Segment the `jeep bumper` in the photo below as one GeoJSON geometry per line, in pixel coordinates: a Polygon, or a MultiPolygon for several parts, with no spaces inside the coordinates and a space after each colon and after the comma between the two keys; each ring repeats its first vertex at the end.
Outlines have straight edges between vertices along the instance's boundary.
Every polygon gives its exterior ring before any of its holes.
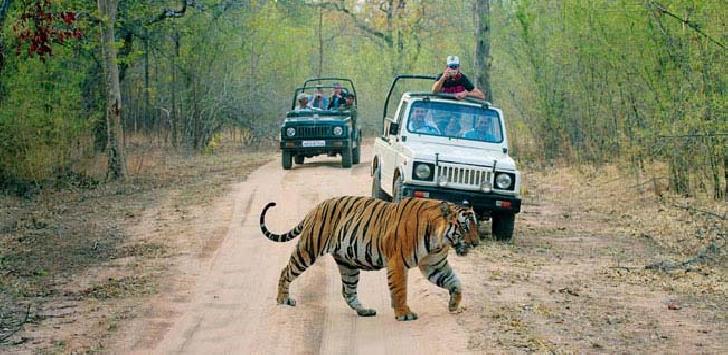
{"type": "Polygon", "coordinates": [[[280,149],[285,150],[292,150],[304,152],[316,152],[339,151],[351,144],[349,139],[312,139],[310,140],[285,140],[280,142],[280,149]]]}
{"type": "Polygon", "coordinates": [[[406,197],[420,197],[437,199],[453,203],[462,204],[466,202],[473,207],[478,216],[483,217],[487,217],[497,213],[516,213],[520,212],[521,206],[521,199],[511,195],[498,194],[493,192],[487,193],[475,191],[460,190],[405,184],[402,187],[402,194],[406,197]]]}

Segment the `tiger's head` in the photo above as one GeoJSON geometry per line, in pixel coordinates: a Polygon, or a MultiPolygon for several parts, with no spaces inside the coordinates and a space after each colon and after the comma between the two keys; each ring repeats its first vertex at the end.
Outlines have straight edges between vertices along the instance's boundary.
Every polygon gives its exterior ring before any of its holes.
{"type": "Polygon", "coordinates": [[[476,215],[472,207],[465,207],[450,203],[442,202],[440,205],[440,211],[443,218],[449,222],[445,233],[444,238],[455,250],[458,256],[462,256],[466,255],[469,248],[479,245],[476,215]]]}

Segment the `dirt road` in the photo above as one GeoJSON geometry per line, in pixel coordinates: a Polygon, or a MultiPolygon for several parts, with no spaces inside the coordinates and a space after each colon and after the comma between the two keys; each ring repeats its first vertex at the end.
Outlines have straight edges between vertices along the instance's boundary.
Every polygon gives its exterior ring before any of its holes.
{"type": "MultiPolygon", "coordinates": [[[[299,302],[295,308],[275,304],[277,280],[295,243],[272,243],[261,235],[258,224],[260,209],[271,200],[279,204],[268,212],[267,224],[275,233],[289,230],[317,203],[331,196],[370,194],[369,151],[365,146],[362,163],[352,169],[341,169],[339,159],[321,157],[283,172],[277,155],[211,206],[189,210],[193,226],[170,236],[181,246],[158,293],[143,308],[132,311],[140,316],[122,323],[120,334],[106,347],[114,352],[160,353],[367,353],[468,353],[528,351],[574,352],[725,352],[728,326],[727,281],[725,267],[707,265],[675,272],[646,271],[644,265],[659,260],[679,257],[657,244],[658,234],[671,236],[670,230],[649,228],[641,221],[661,213],[666,221],[681,219],[704,226],[696,217],[651,204],[617,212],[614,205],[634,206],[617,201],[622,197],[582,187],[578,179],[560,172],[531,174],[525,181],[531,195],[518,218],[515,244],[488,241],[462,259],[452,254],[449,261],[462,280],[464,313],[450,314],[447,310],[447,293],[424,280],[416,269],[409,272],[409,305],[421,318],[412,322],[396,322],[391,309],[385,272],[364,272],[358,288],[361,301],[379,312],[375,318],[358,318],[342,299],[340,277],[331,257],[321,259],[292,284],[291,295],[299,302]]],[[[142,220],[165,220],[167,214],[150,209],[142,220]]],[[[156,224],[141,224],[135,233],[143,235],[156,224]]]]}
{"type": "MultiPolygon", "coordinates": [[[[370,192],[369,161],[364,161],[353,169],[341,169],[339,159],[321,157],[283,172],[277,159],[251,174],[246,182],[235,185],[232,194],[215,207],[214,215],[221,218],[213,223],[228,223],[227,231],[209,260],[197,265],[198,276],[191,294],[159,319],[172,315],[172,322],[158,322],[161,341],[148,340],[125,349],[145,352],[222,353],[240,352],[253,353],[419,353],[467,352],[468,334],[458,325],[457,316],[447,312],[447,291],[439,289],[425,280],[416,269],[410,272],[410,306],[421,318],[413,322],[399,322],[395,320],[390,304],[385,272],[364,272],[358,288],[361,301],[379,312],[375,318],[359,318],[345,303],[341,295],[341,279],[332,258],[322,258],[292,285],[292,295],[299,302],[296,307],[280,306],[275,303],[276,288],[280,271],[287,262],[295,242],[273,243],[262,236],[259,229],[259,213],[264,204],[273,200],[279,204],[269,212],[267,223],[274,232],[284,232],[296,225],[309,209],[325,198],[341,195],[366,195],[370,192]]],[[[461,261],[452,256],[453,267],[456,271],[461,261]]]]}

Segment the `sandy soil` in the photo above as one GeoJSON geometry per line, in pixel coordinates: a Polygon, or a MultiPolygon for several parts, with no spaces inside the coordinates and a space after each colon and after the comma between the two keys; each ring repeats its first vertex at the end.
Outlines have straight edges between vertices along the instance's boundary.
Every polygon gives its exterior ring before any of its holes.
{"type": "MultiPolygon", "coordinates": [[[[726,282],[707,267],[687,275],[665,275],[643,270],[642,265],[661,257],[649,240],[608,233],[602,226],[609,222],[543,198],[527,203],[517,222],[517,239],[512,245],[487,241],[464,259],[451,254],[450,262],[463,281],[465,313],[453,314],[447,312],[447,293],[424,280],[417,270],[411,270],[409,280],[409,305],[421,318],[412,322],[396,322],[390,305],[385,271],[363,273],[358,289],[361,301],[379,312],[374,318],[359,318],[342,300],[340,278],[332,258],[322,258],[292,285],[292,296],[299,302],[297,307],[279,306],[274,302],[278,277],[295,243],[272,243],[261,235],[258,224],[260,209],[271,200],[279,205],[268,212],[268,226],[275,232],[284,232],[294,226],[314,204],[334,195],[369,195],[371,181],[369,176],[370,152],[365,148],[362,163],[352,169],[341,169],[339,158],[317,158],[283,172],[277,156],[242,182],[232,186],[231,192],[206,209],[189,212],[197,218],[194,227],[181,233],[192,238],[178,241],[173,271],[159,293],[137,312],[143,315],[124,324],[107,349],[113,352],[159,353],[413,353],[477,353],[503,351],[611,352],[615,351],[728,352],[726,305],[723,289],[695,295],[670,286],[671,278],[692,278],[690,282],[726,282]]],[[[543,196],[557,196],[562,192],[541,190],[543,196]]],[[[145,218],[159,218],[152,209],[145,218]]],[[[139,232],[151,227],[141,223],[139,232]]]]}

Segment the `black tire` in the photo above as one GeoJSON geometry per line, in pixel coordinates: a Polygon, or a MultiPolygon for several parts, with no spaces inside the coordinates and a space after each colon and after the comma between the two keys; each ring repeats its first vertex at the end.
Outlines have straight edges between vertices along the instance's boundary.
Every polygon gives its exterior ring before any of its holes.
{"type": "Polygon", "coordinates": [[[389,199],[385,192],[381,188],[381,176],[380,167],[377,167],[374,174],[372,181],[372,197],[386,201],[390,200],[389,199]]]}
{"type": "Polygon", "coordinates": [[[499,241],[505,241],[507,242],[512,240],[514,232],[515,218],[515,214],[509,213],[504,213],[502,214],[497,214],[492,217],[492,233],[495,239],[499,241]]]}
{"type": "Polygon", "coordinates": [[[399,203],[402,199],[402,185],[403,183],[401,178],[399,178],[394,182],[393,186],[392,195],[392,202],[399,203]]]}
{"type": "Polygon", "coordinates": [[[352,162],[353,156],[352,148],[350,146],[345,148],[344,149],[342,153],[342,167],[345,168],[349,168],[352,166],[352,162]]]}
{"type": "Polygon", "coordinates": [[[352,163],[355,165],[360,163],[361,153],[361,148],[360,144],[355,148],[354,147],[353,151],[352,163]]]}
{"type": "Polygon", "coordinates": [[[296,155],[294,159],[296,164],[300,165],[304,164],[305,157],[302,155],[296,155]]]}
{"type": "Polygon", "coordinates": [[[281,158],[282,166],[284,170],[290,170],[292,166],[292,159],[291,152],[289,151],[283,150],[281,153],[281,158]]]}

